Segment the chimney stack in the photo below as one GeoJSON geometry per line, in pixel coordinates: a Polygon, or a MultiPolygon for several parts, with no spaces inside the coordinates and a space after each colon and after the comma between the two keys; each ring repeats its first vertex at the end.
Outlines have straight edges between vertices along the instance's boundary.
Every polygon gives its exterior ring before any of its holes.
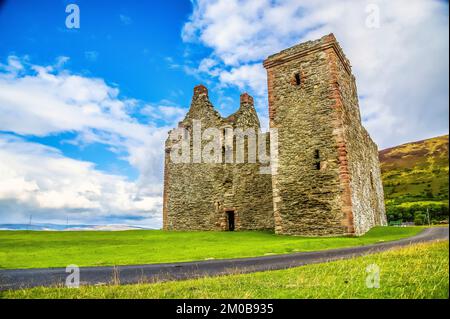
{"type": "Polygon", "coordinates": [[[254,106],[254,101],[252,95],[251,97],[248,93],[244,93],[240,95],[240,106],[247,105],[254,106]]]}
{"type": "Polygon", "coordinates": [[[201,84],[194,87],[194,97],[199,96],[206,95],[207,98],[208,96],[208,89],[203,85],[201,84]]]}

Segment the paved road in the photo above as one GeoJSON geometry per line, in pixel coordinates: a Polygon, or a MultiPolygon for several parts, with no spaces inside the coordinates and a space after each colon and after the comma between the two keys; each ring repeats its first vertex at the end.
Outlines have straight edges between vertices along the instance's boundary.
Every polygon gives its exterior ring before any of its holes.
{"type": "MultiPolygon", "coordinates": [[[[449,228],[445,227],[427,228],[417,235],[406,239],[363,246],[310,252],[305,252],[248,258],[213,260],[190,262],[124,266],[112,267],[80,267],[80,280],[82,285],[92,285],[116,282],[123,284],[176,280],[236,273],[245,273],[270,270],[283,269],[309,264],[349,258],[384,251],[396,247],[406,246],[415,243],[428,242],[438,240],[449,240],[449,228]]],[[[14,289],[39,286],[64,285],[67,275],[64,268],[45,268],[43,269],[24,269],[0,270],[0,290],[14,289]]]]}

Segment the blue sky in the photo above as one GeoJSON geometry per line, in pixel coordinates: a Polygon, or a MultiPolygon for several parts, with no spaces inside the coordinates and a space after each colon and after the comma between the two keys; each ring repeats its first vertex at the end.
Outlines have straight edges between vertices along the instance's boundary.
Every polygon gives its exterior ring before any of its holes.
{"type": "Polygon", "coordinates": [[[69,30],[65,26],[65,6],[72,1],[40,1],[38,6],[36,1],[5,1],[0,22],[2,32],[1,53],[4,57],[12,53],[18,56],[28,55],[32,61],[45,65],[52,64],[57,56],[69,56],[70,60],[67,65],[73,72],[104,78],[110,83],[116,83],[120,86],[122,94],[149,101],[164,99],[171,96],[178,90],[187,90],[195,83],[195,79],[188,79],[180,72],[167,68],[166,57],[171,56],[182,57],[184,50],[180,35],[180,31],[191,10],[191,4],[187,1],[150,2],[146,1],[127,1],[125,5],[113,4],[109,1],[77,1],[81,12],[81,28],[69,30]]]}
{"type": "MultiPolygon", "coordinates": [[[[1,33],[0,56],[4,59],[10,55],[27,58],[32,64],[52,65],[59,56],[70,57],[65,67],[75,74],[103,79],[110,85],[120,87],[120,95],[154,103],[166,100],[175,105],[187,105],[192,87],[197,84],[197,80],[178,69],[171,68],[169,62],[171,58],[182,60],[186,49],[180,36],[180,31],[192,8],[190,1],[169,1],[159,2],[137,1],[127,1],[126,5],[113,5],[107,1],[77,1],[81,14],[81,28],[68,30],[65,26],[66,5],[74,1],[40,1],[38,8],[35,1],[6,1],[1,13],[0,26],[1,33]]],[[[77,133],[65,132],[60,134],[40,137],[27,136],[28,140],[56,147],[69,157],[95,162],[99,169],[106,170],[114,169],[126,174],[130,179],[136,179],[138,172],[126,162],[116,158],[116,154],[109,152],[107,147],[99,143],[91,144],[80,147],[63,142],[74,138],[77,133]]],[[[143,123],[147,120],[137,111],[133,116],[143,123]]],[[[157,124],[164,124],[164,119],[158,119],[157,124]]]]}
{"type": "Polygon", "coordinates": [[[204,0],[194,1],[128,1],[124,2],[98,1],[6,1],[0,7],[0,223],[25,223],[31,213],[35,222],[74,223],[106,224],[117,223],[161,227],[163,143],[169,129],[183,117],[189,106],[193,87],[200,82],[208,86],[212,102],[224,116],[237,110],[239,94],[245,90],[255,97],[256,105],[263,127],[267,127],[267,100],[265,71],[260,63],[265,57],[289,46],[333,32],[351,61],[357,80],[361,111],[365,125],[380,148],[448,133],[448,2],[435,0],[395,1],[299,1],[293,0],[271,1],[204,0]],[[80,9],[80,29],[66,28],[66,5],[76,3],[80,9]],[[367,24],[373,14],[377,14],[375,26],[367,24]]]}

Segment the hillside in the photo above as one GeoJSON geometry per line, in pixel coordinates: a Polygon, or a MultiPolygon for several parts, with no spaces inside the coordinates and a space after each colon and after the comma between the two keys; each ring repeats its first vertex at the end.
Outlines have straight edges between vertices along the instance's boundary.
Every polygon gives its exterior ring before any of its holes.
{"type": "Polygon", "coordinates": [[[420,141],[405,144],[380,151],[379,153],[388,217],[390,220],[397,219],[412,221],[415,212],[425,212],[427,208],[435,213],[433,217],[437,220],[444,219],[446,214],[448,219],[448,206],[449,170],[448,153],[449,135],[442,136],[420,141]]]}

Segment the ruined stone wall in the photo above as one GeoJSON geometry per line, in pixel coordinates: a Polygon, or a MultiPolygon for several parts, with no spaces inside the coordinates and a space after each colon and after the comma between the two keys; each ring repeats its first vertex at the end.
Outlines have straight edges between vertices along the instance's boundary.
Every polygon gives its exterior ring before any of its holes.
{"type": "MultiPolygon", "coordinates": [[[[260,164],[257,157],[256,163],[249,163],[248,158],[249,149],[248,140],[243,136],[244,145],[243,146],[245,158],[243,163],[226,164],[230,173],[233,177],[233,196],[229,198],[224,199],[225,209],[232,208],[237,212],[239,219],[241,229],[273,229],[274,225],[273,214],[273,204],[271,184],[271,175],[265,174],[260,174],[260,164]],[[228,201],[234,203],[235,207],[226,207],[228,201]]],[[[242,94],[240,101],[240,107],[238,111],[227,118],[227,120],[234,129],[240,129],[244,132],[249,128],[257,134],[260,130],[260,124],[254,106],[253,98],[246,94],[242,94]]],[[[236,152],[239,145],[235,144],[239,141],[235,137],[234,146],[234,156],[236,159],[236,152]]],[[[257,155],[257,147],[254,154],[257,155]]],[[[266,141],[269,140],[267,136],[266,141]]]]}
{"type": "MultiPolygon", "coordinates": [[[[221,183],[224,173],[221,164],[209,163],[194,163],[193,151],[193,134],[194,126],[193,120],[201,119],[202,132],[209,127],[221,127],[223,120],[209,101],[207,89],[200,86],[195,88],[190,109],[184,120],[179,123],[179,127],[189,130],[190,159],[189,163],[174,163],[170,158],[170,152],[173,146],[181,142],[182,136],[177,139],[171,139],[170,134],[166,142],[165,183],[166,192],[164,199],[163,228],[171,230],[211,230],[217,227],[218,213],[216,204],[220,199],[219,194],[222,187],[221,183]]],[[[207,141],[202,141],[201,148],[205,145],[207,141]]]]}
{"type": "MultiPolygon", "coordinates": [[[[173,163],[170,159],[170,150],[182,139],[171,140],[170,135],[166,142],[166,153],[164,181],[165,186],[163,216],[163,228],[170,230],[227,230],[228,225],[226,211],[233,211],[235,215],[235,230],[256,229],[273,229],[273,216],[271,182],[271,175],[259,175],[259,163],[234,163],[236,146],[234,144],[233,163],[225,163],[225,141],[222,139],[222,162],[218,164],[212,163],[173,163]]],[[[259,121],[253,103],[253,99],[247,94],[241,95],[241,104],[239,110],[228,118],[222,118],[209,101],[207,89],[202,86],[197,86],[194,90],[194,95],[190,109],[184,120],[179,123],[179,127],[188,128],[190,139],[189,147],[192,155],[193,141],[194,120],[201,120],[202,135],[207,128],[213,127],[222,130],[226,128],[240,128],[244,131],[248,128],[259,129],[259,121]]],[[[203,140],[201,144],[201,150],[206,145],[207,141],[203,140]]],[[[249,144],[245,144],[246,152],[249,144]]]]}

